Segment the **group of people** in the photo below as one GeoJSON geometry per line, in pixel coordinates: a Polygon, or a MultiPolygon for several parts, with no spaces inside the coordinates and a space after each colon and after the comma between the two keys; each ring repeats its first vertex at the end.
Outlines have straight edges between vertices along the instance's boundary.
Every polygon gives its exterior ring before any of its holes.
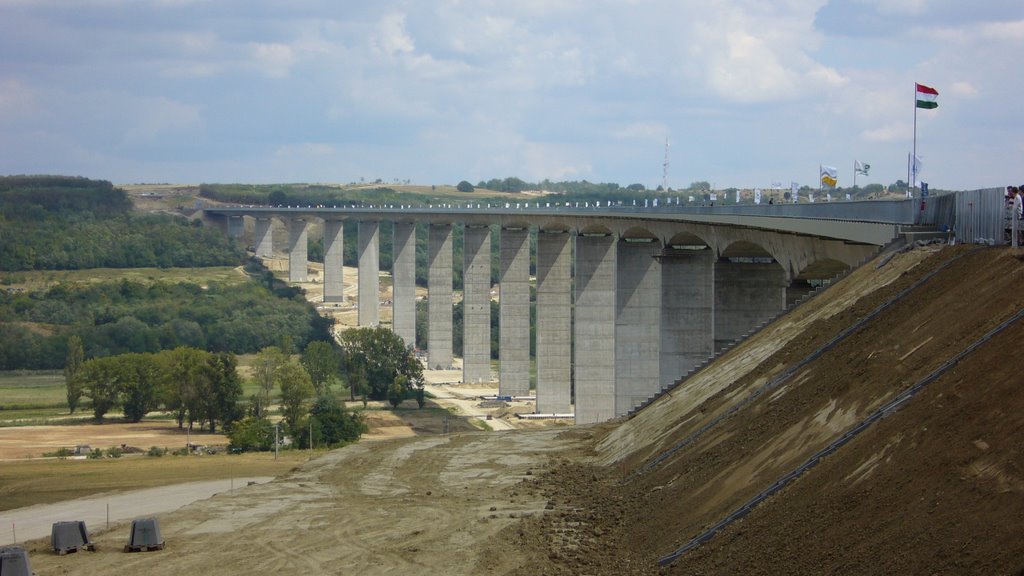
{"type": "Polygon", "coordinates": [[[1012,240],[1011,232],[1013,225],[1012,221],[1015,217],[1017,222],[1016,227],[1019,242],[1018,245],[1024,245],[1024,185],[1016,186],[1006,186],[1006,193],[1004,197],[1004,204],[1009,222],[1006,227],[1007,231],[1007,239],[1012,240]]]}

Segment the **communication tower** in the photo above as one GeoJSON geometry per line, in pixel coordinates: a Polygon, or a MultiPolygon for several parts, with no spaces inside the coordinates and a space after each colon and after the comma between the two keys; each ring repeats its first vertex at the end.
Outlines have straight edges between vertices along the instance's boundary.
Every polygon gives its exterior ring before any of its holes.
{"type": "Polygon", "coordinates": [[[667,137],[665,140],[665,148],[664,152],[663,169],[662,188],[664,191],[668,191],[667,180],[667,176],[669,164],[669,149],[670,143],[667,137]]]}

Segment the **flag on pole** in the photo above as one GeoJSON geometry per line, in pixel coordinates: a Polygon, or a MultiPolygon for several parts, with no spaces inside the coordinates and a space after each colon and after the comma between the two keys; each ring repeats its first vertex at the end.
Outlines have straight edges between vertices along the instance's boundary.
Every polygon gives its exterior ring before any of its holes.
{"type": "Polygon", "coordinates": [[[937,101],[938,91],[933,88],[917,83],[916,86],[916,107],[923,109],[932,109],[937,108],[938,105],[937,101]]]}
{"type": "Polygon", "coordinates": [[[831,188],[837,187],[837,168],[823,165],[820,168],[820,181],[822,185],[831,188]]]}
{"type": "Polygon", "coordinates": [[[912,186],[919,186],[920,182],[920,177],[923,165],[922,158],[911,153],[909,155],[908,162],[911,166],[912,182],[912,186]]]}
{"type": "Polygon", "coordinates": [[[797,203],[799,196],[799,187],[797,182],[791,182],[791,199],[793,203],[797,203]]]}
{"type": "Polygon", "coordinates": [[[855,173],[863,175],[869,175],[870,164],[860,162],[855,160],[855,173]]]}

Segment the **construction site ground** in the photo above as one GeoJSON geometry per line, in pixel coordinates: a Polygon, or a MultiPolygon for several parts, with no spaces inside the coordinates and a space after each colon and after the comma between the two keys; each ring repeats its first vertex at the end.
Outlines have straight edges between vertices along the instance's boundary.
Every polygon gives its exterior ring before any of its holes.
{"type": "Polygon", "coordinates": [[[425,432],[402,438],[361,442],[326,454],[273,481],[223,493],[160,516],[164,550],[126,555],[127,524],[94,534],[99,551],[56,556],[45,539],[28,542],[33,567],[38,574],[145,574],[156,576],[187,573],[416,574],[1024,574],[1024,462],[1024,361],[1019,352],[1024,326],[1019,321],[985,341],[895,411],[869,427],[710,540],[664,567],[657,562],[782,478],[898,394],[918,383],[1024,307],[1024,265],[1012,249],[931,246],[879,257],[761,331],[633,417],[598,425],[503,431],[425,432]],[[813,353],[865,318],[872,318],[816,357],[813,353]],[[679,447],[656,466],[648,465],[672,447],[679,447]]]}

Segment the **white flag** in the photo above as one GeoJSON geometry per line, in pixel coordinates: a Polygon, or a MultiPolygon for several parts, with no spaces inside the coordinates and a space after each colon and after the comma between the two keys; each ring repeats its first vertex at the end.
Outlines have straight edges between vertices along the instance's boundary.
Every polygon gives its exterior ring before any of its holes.
{"type": "Polygon", "coordinates": [[[754,191],[754,203],[758,206],[761,202],[762,197],[762,193],[759,188],[755,188],[754,191]]]}
{"type": "Polygon", "coordinates": [[[912,153],[908,153],[908,163],[911,168],[913,186],[920,186],[920,176],[922,171],[923,163],[920,156],[916,156],[912,153]]]}

